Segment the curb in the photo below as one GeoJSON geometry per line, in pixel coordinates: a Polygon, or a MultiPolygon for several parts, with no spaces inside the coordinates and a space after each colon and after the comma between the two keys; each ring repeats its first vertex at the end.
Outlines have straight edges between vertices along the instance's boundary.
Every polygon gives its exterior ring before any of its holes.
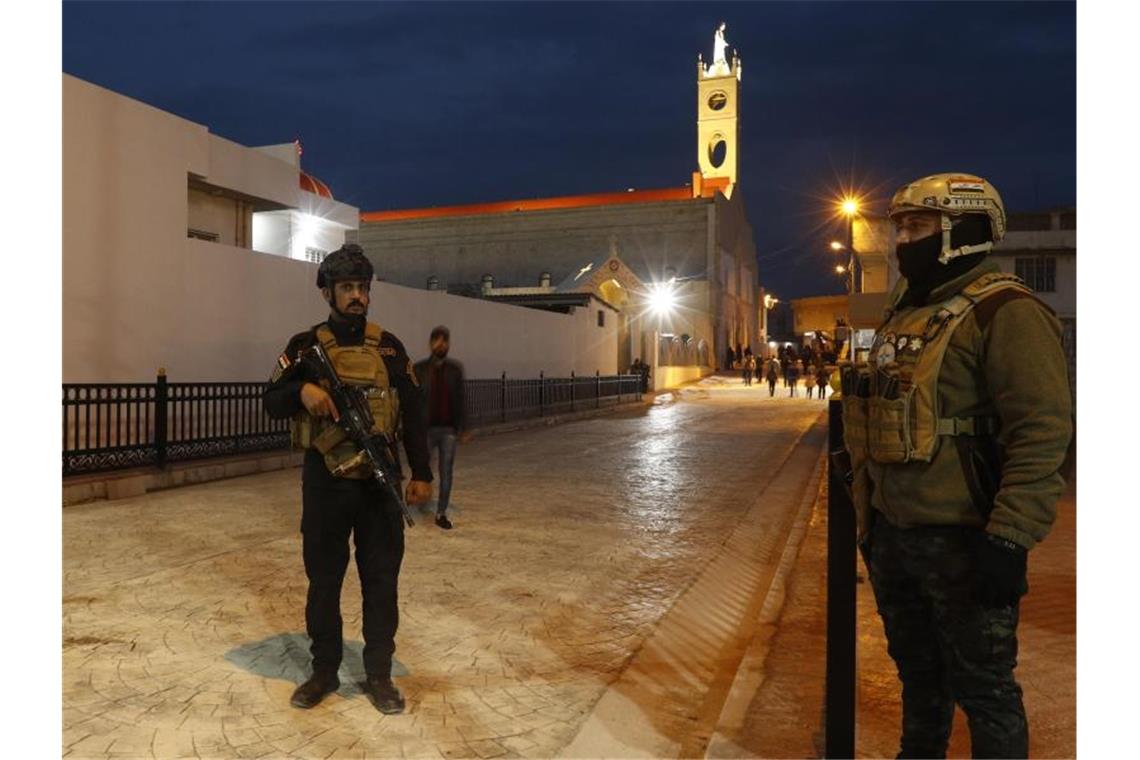
{"type": "Polygon", "coordinates": [[[570,742],[557,754],[563,758],[700,756],[717,726],[716,722],[739,669],[739,663],[755,636],[756,622],[769,602],[771,586],[786,563],[788,537],[783,533],[798,525],[805,501],[810,508],[818,492],[817,478],[822,467],[816,445],[826,447],[826,435],[816,444],[802,448],[804,437],[818,434],[816,421],[783,454],[777,474],[799,467],[804,480],[773,479],[755,500],[714,555],[659,620],[617,678],[609,683],[570,742]],[[800,503],[792,513],[774,521],[758,505],[769,499],[780,498],[780,490],[793,490],[800,503]],[[688,707],[697,688],[703,692],[699,706],[688,707]],[[686,656],[695,649],[706,654],[699,657],[686,656]]]}
{"type": "Polygon", "coordinates": [[[743,657],[705,751],[704,758],[731,758],[750,757],[751,753],[737,745],[731,737],[738,736],[743,729],[749,706],[765,680],[765,664],[786,598],[788,580],[795,567],[803,541],[807,534],[811,515],[823,492],[825,479],[827,444],[825,443],[795,516],[776,570],[758,616],[756,632],[743,657]]]}

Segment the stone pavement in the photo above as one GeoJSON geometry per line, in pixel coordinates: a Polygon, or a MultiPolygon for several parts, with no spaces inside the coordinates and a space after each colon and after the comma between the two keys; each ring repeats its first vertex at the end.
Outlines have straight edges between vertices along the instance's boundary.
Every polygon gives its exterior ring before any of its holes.
{"type": "MultiPolygon", "coordinates": [[[[722,725],[710,745],[708,757],[822,757],[824,744],[826,565],[826,486],[825,480],[789,583],[787,602],[777,620],[758,629],[758,636],[769,636],[760,676],[752,685],[751,696],[735,731],[722,725]]],[[[1058,519],[1051,534],[1030,555],[1029,575],[1030,593],[1022,602],[1017,677],[1023,688],[1030,729],[1030,757],[1067,758],[1076,757],[1076,533],[1075,483],[1071,485],[1058,507],[1058,519]]],[[[895,757],[901,717],[900,686],[890,657],[869,582],[861,581],[857,593],[858,650],[856,756],[861,757],[895,757]]],[[[963,713],[957,710],[948,758],[970,757],[969,736],[963,713]]],[[[859,559],[860,579],[866,576],[859,559]]]]}
{"type": "MultiPolygon", "coordinates": [[[[361,694],[359,583],[350,567],[343,600],[347,646],[340,691],[309,712],[288,707],[289,694],[307,672],[308,655],[303,620],[305,581],[300,558],[298,470],[272,472],[64,509],[63,754],[68,757],[550,757],[591,733],[586,727],[643,651],[664,640],[678,662],[699,662],[709,656],[682,617],[673,614],[725,551],[740,526],[766,526],[774,562],[812,468],[798,468],[805,482],[794,483],[784,466],[805,460],[800,453],[825,409],[821,400],[790,399],[712,379],[684,392],[663,395],[652,408],[618,412],[605,418],[478,439],[458,450],[452,532],[438,531],[426,517],[407,533],[395,674],[409,701],[405,715],[382,716],[361,694]],[[681,637],[654,637],[672,625],[681,637]]],[[[707,668],[685,703],[687,670],[656,671],[679,722],[658,726],[667,733],[706,722],[723,668],[707,668]]],[[[656,701],[626,692],[651,723],[659,719],[656,701]]],[[[733,635],[714,659],[722,667],[744,632],[728,626],[733,635]]]]}

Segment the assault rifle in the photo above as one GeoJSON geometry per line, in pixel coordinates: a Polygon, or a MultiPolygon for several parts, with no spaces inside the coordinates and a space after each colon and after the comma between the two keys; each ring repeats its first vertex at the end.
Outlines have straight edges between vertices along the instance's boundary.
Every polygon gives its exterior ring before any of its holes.
{"type": "Polygon", "coordinates": [[[408,527],[414,526],[414,521],[399,489],[400,479],[399,466],[392,454],[393,441],[386,433],[376,434],[371,433],[374,421],[363,391],[358,387],[347,385],[340,380],[323,346],[318,342],[301,353],[301,361],[308,363],[328,385],[327,390],[340,416],[336,423],[358,449],[359,453],[333,470],[333,475],[338,477],[364,463],[371,469],[373,477],[398,502],[408,527]]]}

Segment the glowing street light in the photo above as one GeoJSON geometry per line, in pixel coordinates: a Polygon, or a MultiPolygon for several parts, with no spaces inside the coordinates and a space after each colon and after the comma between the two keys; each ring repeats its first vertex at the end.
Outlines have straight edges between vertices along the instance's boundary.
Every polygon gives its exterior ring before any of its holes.
{"type": "Polygon", "coordinates": [[[855,255],[853,240],[853,231],[854,219],[860,210],[861,202],[858,197],[851,195],[844,195],[837,204],[840,211],[847,218],[846,231],[846,245],[839,244],[838,241],[832,241],[831,246],[833,251],[847,250],[849,254],[848,266],[844,269],[837,266],[836,273],[850,272],[847,286],[849,295],[856,291],[855,273],[858,262],[855,255]]]}
{"type": "Polygon", "coordinates": [[[842,265],[836,265],[835,268],[835,272],[838,274],[842,274],[846,272],[846,268],[842,265]]]}
{"type": "Polygon", "coordinates": [[[665,316],[671,313],[675,308],[677,301],[676,295],[674,291],[673,280],[669,281],[671,282],[654,284],[648,294],[648,301],[650,310],[655,314],[659,316],[665,316]]]}

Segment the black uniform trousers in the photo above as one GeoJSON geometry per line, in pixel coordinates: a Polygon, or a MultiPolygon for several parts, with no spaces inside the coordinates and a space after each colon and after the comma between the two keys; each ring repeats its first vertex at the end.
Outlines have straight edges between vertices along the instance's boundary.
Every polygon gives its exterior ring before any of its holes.
{"type": "Polygon", "coordinates": [[[945,758],[956,702],[968,718],[973,758],[1026,758],[1028,751],[1028,729],[1020,687],[1012,675],[1017,659],[1018,606],[987,607],[975,599],[976,574],[971,539],[978,529],[958,526],[924,526],[907,529],[896,528],[880,515],[876,515],[870,537],[869,574],[888,643],[888,652],[896,664],[902,685],[902,736],[899,757],[945,758]]]}
{"type": "Polygon", "coordinates": [[[364,667],[369,676],[389,677],[395,645],[394,639],[398,624],[398,578],[404,552],[404,526],[400,509],[395,500],[372,480],[359,481],[331,478],[326,471],[313,473],[306,461],[303,495],[302,535],[304,565],[309,584],[305,614],[307,632],[310,638],[313,672],[336,672],[343,655],[343,626],[340,608],[341,589],[349,560],[349,538],[352,534],[363,600],[364,667]]]}

